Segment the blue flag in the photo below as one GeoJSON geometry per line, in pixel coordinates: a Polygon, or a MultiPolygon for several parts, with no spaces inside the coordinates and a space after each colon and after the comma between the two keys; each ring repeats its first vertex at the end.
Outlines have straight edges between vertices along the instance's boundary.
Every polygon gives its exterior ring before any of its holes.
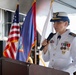
{"type": "Polygon", "coordinates": [[[34,44],[36,40],[36,2],[34,2],[32,6],[28,12],[26,18],[25,16],[25,20],[22,26],[21,35],[19,41],[18,49],[16,59],[22,61],[26,62],[30,54],[31,49],[34,44]]]}

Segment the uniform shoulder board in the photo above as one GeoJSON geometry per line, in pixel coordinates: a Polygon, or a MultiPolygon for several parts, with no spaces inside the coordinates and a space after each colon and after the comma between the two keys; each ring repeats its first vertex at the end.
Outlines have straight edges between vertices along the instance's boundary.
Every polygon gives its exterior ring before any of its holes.
{"type": "Polygon", "coordinates": [[[71,32],[68,34],[74,37],[76,37],[76,34],[71,32]]]}

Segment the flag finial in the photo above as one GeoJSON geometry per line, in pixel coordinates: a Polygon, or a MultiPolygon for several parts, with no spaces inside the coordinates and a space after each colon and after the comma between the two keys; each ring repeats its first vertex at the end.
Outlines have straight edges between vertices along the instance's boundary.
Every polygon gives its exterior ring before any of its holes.
{"type": "Polygon", "coordinates": [[[36,0],[33,1],[36,2],[36,0]]]}
{"type": "Polygon", "coordinates": [[[19,0],[17,0],[17,4],[19,4],[19,0]]]}
{"type": "Polygon", "coordinates": [[[53,5],[54,0],[51,0],[50,6],[52,7],[52,3],[53,5]]]}
{"type": "Polygon", "coordinates": [[[17,0],[18,2],[20,1],[18,0],[17,0]]]}

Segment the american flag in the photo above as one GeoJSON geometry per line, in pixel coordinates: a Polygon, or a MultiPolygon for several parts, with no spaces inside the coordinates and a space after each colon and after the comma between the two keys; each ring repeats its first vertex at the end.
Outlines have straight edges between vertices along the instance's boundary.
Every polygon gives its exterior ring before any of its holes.
{"type": "Polygon", "coordinates": [[[19,4],[17,4],[17,8],[14,15],[13,22],[11,26],[8,38],[6,46],[3,52],[3,54],[5,57],[15,59],[16,57],[17,43],[20,36],[20,32],[19,19],[19,4]]]}

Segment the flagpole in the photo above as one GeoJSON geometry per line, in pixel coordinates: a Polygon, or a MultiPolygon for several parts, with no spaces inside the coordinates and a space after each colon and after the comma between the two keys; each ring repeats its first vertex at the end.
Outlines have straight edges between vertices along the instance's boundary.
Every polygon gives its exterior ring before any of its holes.
{"type": "MultiPolygon", "coordinates": [[[[49,12],[46,19],[43,29],[42,33],[41,44],[42,42],[45,38],[46,33],[49,23],[48,23],[51,17],[48,16],[51,16],[51,11],[53,14],[52,9],[52,5],[54,1],[55,0],[51,0],[50,2],[50,6],[49,9],[50,7],[49,12]]],[[[42,51],[40,51],[39,56],[39,61],[40,59],[39,65],[42,65],[46,67],[46,63],[44,61],[42,57],[42,51]]],[[[52,30],[53,32],[53,27],[52,30]]]]}
{"type": "MultiPolygon", "coordinates": [[[[35,60],[34,58],[35,64],[37,64],[37,54],[36,56],[37,48],[37,39],[35,42],[35,60]]],[[[33,1],[36,2],[36,0],[33,1]]],[[[36,34],[37,36],[37,31],[36,34]]]]}
{"type": "Polygon", "coordinates": [[[33,1],[36,2],[36,0],[33,1]]]}
{"type": "Polygon", "coordinates": [[[50,7],[52,7],[52,5],[54,1],[55,0],[51,0],[50,7]]]}
{"type": "Polygon", "coordinates": [[[17,0],[17,4],[19,4],[19,0],[17,0]]]}
{"type": "Polygon", "coordinates": [[[17,0],[18,2],[20,1],[18,0],[17,0]]]}
{"type": "Polygon", "coordinates": [[[37,44],[37,40],[35,43],[35,61],[34,59],[35,63],[36,65],[37,63],[37,58],[36,54],[37,44]]]}
{"type": "MultiPolygon", "coordinates": [[[[51,10],[54,0],[51,0],[50,7],[51,10]]],[[[52,26],[52,32],[54,32],[53,25],[52,26]]]]}

